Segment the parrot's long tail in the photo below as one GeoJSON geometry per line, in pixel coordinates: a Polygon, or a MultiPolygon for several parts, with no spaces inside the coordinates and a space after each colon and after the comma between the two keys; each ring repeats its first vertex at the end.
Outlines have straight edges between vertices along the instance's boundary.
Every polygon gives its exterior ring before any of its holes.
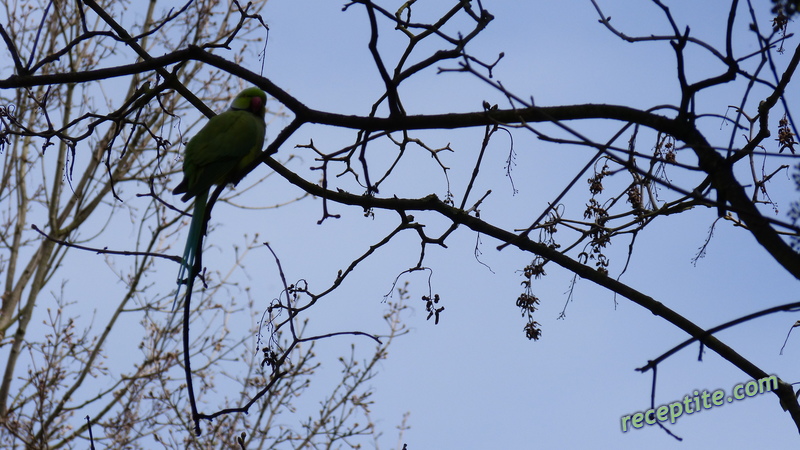
{"type": "Polygon", "coordinates": [[[177,279],[177,287],[172,310],[172,315],[168,324],[170,329],[176,315],[178,315],[181,304],[180,299],[181,286],[185,284],[187,293],[192,292],[195,275],[194,268],[197,254],[200,244],[207,202],[208,196],[207,191],[196,196],[191,221],[180,268],[177,279]]]}

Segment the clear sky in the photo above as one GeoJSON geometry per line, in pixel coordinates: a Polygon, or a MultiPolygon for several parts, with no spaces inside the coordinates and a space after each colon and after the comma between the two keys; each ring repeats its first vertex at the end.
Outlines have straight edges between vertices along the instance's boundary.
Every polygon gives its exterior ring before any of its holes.
{"type": "MultiPolygon", "coordinates": [[[[522,279],[518,272],[532,257],[511,249],[496,251],[497,241],[481,236],[482,265],[474,258],[475,234],[462,229],[453,236],[449,249],[429,248],[424,265],[434,268],[433,289],[442,296],[446,310],[438,326],[425,319],[424,304],[417,299],[426,292],[426,275],[410,276],[414,310],[407,320],[413,332],[397,341],[373,383],[377,392],[373,411],[387,435],[383,446],[394,446],[393,428],[407,410],[411,413],[403,441],[411,448],[703,448],[785,448],[798,440],[798,431],[773,394],[762,395],[681,417],[670,429],[685,442],[681,443],[654,426],[621,433],[621,417],[649,408],[652,377],[633,370],[685,339],[686,335],[638,306],[588,282],[579,280],[564,320],[556,320],[568,300],[570,274],[553,265],[533,287],[543,303],[537,317],[545,332],[538,343],[524,339],[523,322],[514,304],[522,279]]],[[[677,101],[674,55],[668,43],[625,44],[600,25],[592,2],[573,0],[558,2],[503,2],[486,0],[482,3],[496,18],[468,50],[487,61],[506,52],[494,75],[513,92],[540,105],[612,103],[644,108],[677,101]]],[[[704,259],[692,263],[715,217],[715,211],[698,209],[659,221],[639,236],[631,265],[621,279],[707,328],[764,308],[799,300],[796,281],[775,264],[745,231],[719,222],[704,259]]],[[[368,31],[365,13],[357,6],[342,14],[340,2],[272,0],[263,14],[271,29],[265,75],[313,108],[364,115],[382,88],[366,49],[368,31]]],[[[323,281],[395,225],[395,215],[384,212],[365,220],[357,208],[334,207],[344,218],[316,225],[321,203],[309,201],[289,211],[278,210],[265,214],[262,231],[285,258],[285,269],[299,276],[315,272],[323,281]]],[[[502,168],[509,148],[499,137],[492,146],[476,191],[494,190],[481,212],[483,218],[502,225],[526,226],[575,173],[558,170],[585,163],[588,152],[545,144],[524,133],[516,133],[515,196],[502,168]]],[[[367,328],[383,308],[381,300],[397,274],[417,261],[416,241],[409,236],[384,249],[320,310],[314,329],[367,328]]],[[[735,385],[750,379],[709,350],[699,363],[695,344],[659,366],[655,405],[679,401],[694,391],[724,389],[727,397],[735,385]]],[[[793,335],[782,357],[778,352],[796,316],[782,313],[753,321],[718,335],[764,370],[795,382],[800,338],[793,335]]],[[[505,106],[504,99],[468,75],[430,73],[400,90],[409,114],[477,110],[484,99],[505,106]]],[[[728,2],[669,2],[680,27],[690,26],[692,35],[721,46],[728,2]]],[[[654,3],[637,1],[598,2],[618,29],[632,35],[667,34],[669,27],[654,3]]],[[[457,196],[463,189],[483,130],[428,132],[431,146],[451,143],[457,152],[443,156],[454,169],[450,181],[457,196]]],[[[440,176],[408,167],[409,187],[398,182],[380,194],[406,196],[445,191],[440,176]]],[[[709,91],[697,104],[704,112],[726,114],[728,104],[738,104],[745,85],[741,82],[709,91]]],[[[353,138],[321,128],[308,128],[289,141],[333,148],[353,138]]],[[[785,172],[770,187],[781,220],[795,194],[785,172]]],[[[706,76],[720,69],[699,52],[691,52],[689,75],[706,76]]],[[[742,53],[756,48],[741,10],[735,43],[742,53]]],[[[620,240],[610,247],[612,276],[622,271],[628,242],[620,240]]],[[[731,132],[719,119],[709,119],[705,131],[722,146],[731,132]]],[[[280,199],[295,196],[295,189],[276,178],[269,185],[280,199]]],[[[398,48],[386,27],[385,59],[395,61],[398,48]]],[[[767,1],[755,1],[763,28],[770,26],[767,1]]],[[[579,211],[587,194],[582,185],[568,208],[579,211]]],[[[432,230],[446,227],[445,223],[422,213],[432,230]]],[[[778,58],[778,65],[786,63],[796,40],[789,40],[790,51],[778,58]]],[[[653,143],[642,137],[639,144],[645,152],[653,143]]],[[[279,155],[301,153],[285,145],[279,155]]],[[[427,1],[413,10],[423,18],[427,1]]],[[[336,351],[337,344],[329,341],[324,348],[336,351]]],[[[616,128],[595,135],[608,138],[616,128]]],[[[276,134],[281,126],[275,122],[269,132],[276,134]]],[[[796,86],[787,93],[790,99],[797,95],[796,86]]]]}

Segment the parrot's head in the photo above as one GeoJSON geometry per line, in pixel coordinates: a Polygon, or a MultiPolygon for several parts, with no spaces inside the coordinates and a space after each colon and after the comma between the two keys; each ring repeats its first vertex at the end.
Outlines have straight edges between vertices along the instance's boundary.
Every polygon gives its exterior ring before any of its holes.
{"type": "Polygon", "coordinates": [[[231,110],[246,110],[263,119],[265,114],[266,95],[264,91],[256,87],[251,87],[240,92],[233,100],[230,107],[231,110]]]}

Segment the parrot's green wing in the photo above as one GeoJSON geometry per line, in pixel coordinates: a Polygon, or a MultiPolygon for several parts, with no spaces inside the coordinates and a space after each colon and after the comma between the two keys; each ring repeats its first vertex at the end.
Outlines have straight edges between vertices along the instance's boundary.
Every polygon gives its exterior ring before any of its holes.
{"type": "Polygon", "coordinates": [[[187,186],[185,191],[184,200],[196,195],[200,192],[208,190],[212,185],[222,184],[231,180],[245,166],[254,160],[259,153],[263,144],[265,129],[263,120],[248,111],[229,110],[212,118],[203,129],[188,142],[184,164],[184,169],[187,186]]]}

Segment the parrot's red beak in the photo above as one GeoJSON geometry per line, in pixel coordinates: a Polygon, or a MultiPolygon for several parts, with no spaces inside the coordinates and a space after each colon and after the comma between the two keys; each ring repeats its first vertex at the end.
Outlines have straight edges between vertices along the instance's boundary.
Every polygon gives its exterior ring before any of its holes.
{"type": "Polygon", "coordinates": [[[259,115],[264,106],[263,101],[260,97],[253,97],[251,100],[250,106],[250,110],[251,112],[259,115]]]}

